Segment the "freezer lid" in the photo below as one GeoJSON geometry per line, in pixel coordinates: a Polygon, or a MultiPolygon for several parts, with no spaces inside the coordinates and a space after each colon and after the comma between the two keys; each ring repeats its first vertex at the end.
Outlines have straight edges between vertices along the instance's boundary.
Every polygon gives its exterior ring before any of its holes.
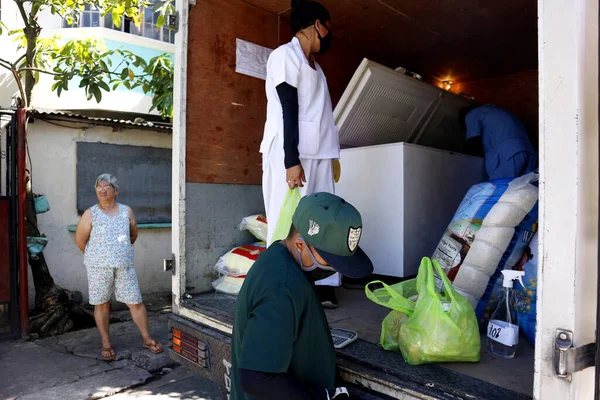
{"type": "Polygon", "coordinates": [[[421,144],[441,149],[455,151],[462,147],[464,136],[458,125],[458,110],[470,103],[468,101],[434,86],[420,81],[364,58],[355,73],[334,111],[335,122],[339,129],[341,147],[356,147],[401,142],[421,144]]]}

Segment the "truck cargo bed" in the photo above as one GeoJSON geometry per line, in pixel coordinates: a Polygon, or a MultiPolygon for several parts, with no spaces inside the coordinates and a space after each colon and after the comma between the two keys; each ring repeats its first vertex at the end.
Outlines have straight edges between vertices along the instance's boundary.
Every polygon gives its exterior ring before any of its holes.
{"type": "MultiPolygon", "coordinates": [[[[358,332],[361,339],[337,352],[339,374],[345,381],[372,389],[380,393],[388,394],[395,398],[480,399],[532,399],[533,383],[533,347],[523,338],[516,358],[512,360],[497,359],[487,352],[484,345],[485,341],[482,336],[482,360],[476,364],[459,363],[455,364],[434,364],[415,367],[405,363],[400,353],[384,351],[378,344],[380,323],[389,311],[369,301],[362,290],[353,290],[341,288],[336,292],[341,305],[338,309],[325,311],[331,326],[352,329],[358,332]]],[[[229,334],[232,328],[235,305],[235,297],[216,293],[210,293],[193,296],[182,305],[203,317],[194,322],[201,324],[210,320],[211,329],[219,335],[227,336],[227,346],[230,347],[229,334]]]]}

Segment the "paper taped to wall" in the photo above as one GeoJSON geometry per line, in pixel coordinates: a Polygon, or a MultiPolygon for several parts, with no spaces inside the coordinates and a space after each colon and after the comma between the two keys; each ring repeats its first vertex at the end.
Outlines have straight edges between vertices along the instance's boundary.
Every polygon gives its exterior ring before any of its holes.
{"type": "Polygon", "coordinates": [[[266,80],[266,69],[268,58],[273,50],[268,48],[245,41],[240,39],[236,39],[236,72],[242,74],[266,80]]]}

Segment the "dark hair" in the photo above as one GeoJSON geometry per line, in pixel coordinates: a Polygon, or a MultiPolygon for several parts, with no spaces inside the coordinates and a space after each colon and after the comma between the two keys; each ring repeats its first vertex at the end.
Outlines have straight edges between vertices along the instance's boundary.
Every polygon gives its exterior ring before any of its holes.
{"type": "Polygon", "coordinates": [[[459,117],[459,124],[462,129],[466,129],[466,117],[468,113],[475,109],[479,107],[476,103],[471,105],[460,109],[459,112],[458,119],[459,117]]]}
{"type": "Polygon", "coordinates": [[[294,35],[300,31],[315,24],[318,19],[322,23],[332,20],[329,11],[320,3],[308,0],[291,0],[291,28],[294,35]]]}
{"type": "Polygon", "coordinates": [[[294,225],[292,224],[290,228],[290,230],[286,239],[291,239],[294,235],[298,233],[298,232],[294,225]]]}

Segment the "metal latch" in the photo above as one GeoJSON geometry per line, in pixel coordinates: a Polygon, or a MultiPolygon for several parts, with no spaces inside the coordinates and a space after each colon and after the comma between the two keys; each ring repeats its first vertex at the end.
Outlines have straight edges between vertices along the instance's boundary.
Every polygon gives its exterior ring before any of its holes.
{"type": "Polygon", "coordinates": [[[165,272],[168,271],[172,271],[172,274],[175,275],[175,255],[173,254],[172,253],[171,258],[165,259],[163,259],[163,269],[165,272]]]}
{"type": "Polygon", "coordinates": [[[166,15],[166,17],[165,26],[170,29],[176,32],[178,31],[179,25],[179,17],[178,12],[173,13],[175,14],[170,14],[166,15]]]}
{"type": "Polygon", "coordinates": [[[595,366],[596,343],[592,343],[579,347],[573,347],[573,332],[566,330],[557,329],[555,340],[555,352],[554,356],[555,372],[558,378],[566,379],[570,379],[571,374],[595,366]]]}

